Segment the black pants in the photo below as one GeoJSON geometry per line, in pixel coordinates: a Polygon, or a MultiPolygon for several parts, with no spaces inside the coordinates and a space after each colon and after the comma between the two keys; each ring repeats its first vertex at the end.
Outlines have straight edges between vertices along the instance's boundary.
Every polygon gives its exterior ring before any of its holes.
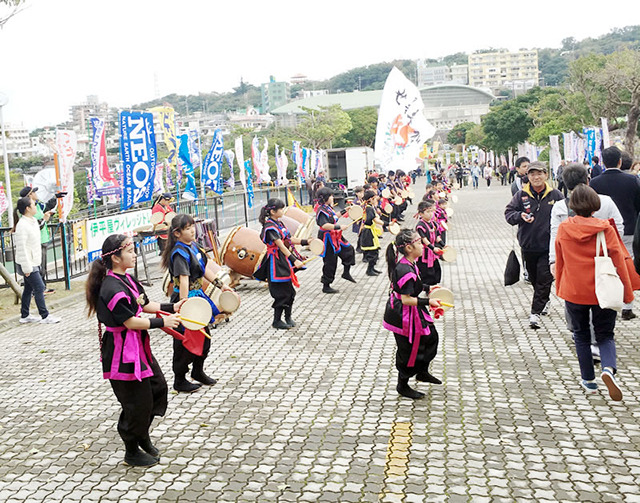
{"type": "Polygon", "coordinates": [[[435,260],[432,267],[428,267],[427,263],[423,262],[421,259],[416,262],[418,267],[424,290],[428,292],[430,287],[440,283],[442,276],[442,272],[439,260],[435,260]]]}
{"type": "Polygon", "coordinates": [[[413,343],[409,343],[409,338],[398,334],[394,334],[397,346],[396,357],[396,367],[401,378],[407,379],[419,373],[423,373],[428,372],[430,364],[437,354],[437,350],[439,338],[436,328],[432,325],[430,328],[431,334],[421,336],[418,348],[416,359],[413,367],[408,367],[408,363],[411,355],[413,343]]]}
{"type": "Polygon", "coordinates": [[[548,252],[532,252],[523,250],[522,253],[529,280],[532,284],[534,288],[534,292],[531,309],[531,314],[540,314],[549,300],[553,278],[549,265],[549,256],[548,252]]]}
{"type": "Polygon", "coordinates": [[[122,408],[118,423],[118,431],[123,441],[138,441],[148,438],[150,425],[155,416],[164,416],[167,408],[167,396],[168,390],[165,378],[156,360],[152,359],[151,365],[154,375],[139,381],[132,381],[110,380],[112,388],[122,408]]]}
{"type": "Polygon", "coordinates": [[[47,269],[47,258],[48,260],[47,253],[48,243],[42,243],[41,246],[41,251],[42,257],[40,267],[40,272],[44,283],[46,288],[47,269]]]}
{"type": "MultiPolygon", "coordinates": [[[[176,378],[183,378],[189,370],[189,364],[193,364],[194,369],[202,370],[205,359],[206,361],[211,344],[211,339],[204,337],[203,356],[199,356],[186,349],[180,340],[176,339],[173,340],[173,363],[172,367],[176,378]]],[[[179,326],[178,331],[182,331],[185,329],[179,326]]],[[[210,334],[208,327],[205,327],[205,331],[210,334]]]]}
{"type": "Polygon", "coordinates": [[[269,282],[269,291],[274,301],[272,305],[273,309],[281,308],[292,307],[296,294],[295,288],[290,280],[285,282],[269,282]]]}
{"type": "Polygon", "coordinates": [[[331,245],[326,247],[325,251],[321,282],[324,284],[329,285],[334,281],[338,257],[341,259],[343,266],[348,267],[355,265],[355,253],[353,246],[342,243],[340,251],[336,254],[331,245]]]}
{"type": "Polygon", "coordinates": [[[372,250],[363,250],[363,260],[368,263],[374,265],[377,263],[379,256],[379,248],[372,250]]]}

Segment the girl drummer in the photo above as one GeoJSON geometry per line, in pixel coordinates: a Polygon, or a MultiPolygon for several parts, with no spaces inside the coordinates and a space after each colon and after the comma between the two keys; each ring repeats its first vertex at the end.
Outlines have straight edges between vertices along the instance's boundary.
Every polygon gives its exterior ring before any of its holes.
{"type": "Polygon", "coordinates": [[[442,254],[441,239],[439,235],[438,228],[435,217],[436,204],[434,200],[428,199],[418,204],[418,221],[416,227],[416,231],[420,235],[424,249],[423,255],[417,260],[417,265],[419,269],[424,291],[429,292],[430,288],[440,282],[442,274],[439,258],[442,254]]]}
{"type": "MultiPolygon", "coordinates": [[[[211,303],[214,315],[219,313],[218,309],[204,293],[202,289],[202,281],[204,277],[219,288],[228,289],[206,267],[208,259],[205,251],[200,248],[195,241],[196,232],[195,221],[189,214],[178,214],[172,220],[169,232],[168,242],[161,258],[161,264],[164,269],[168,269],[171,278],[173,278],[174,290],[169,300],[175,302],[196,296],[205,298],[211,303]]],[[[217,381],[205,374],[203,366],[210,349],[210,338],[204,338],[202,355],[198,356],[187,349],[179,339],[173,339],[173,352],[174,390],[181,392],[193,392],[200,388],[201,384],[193,383],[185,378],[191,363],[192,365],[191,377],[203,385],[214,385],[217,381]]],[[[209,327],[203,328],[209,334],[209,327]]],[[[184,329],[180,326],[179,331],[184,329]]]]}
{"type": "Polygon", "coordinates": [[[274,319],[272,325],[275,329],[287,329],[295,326],[292,316],[292,306],[296,294],[294,286],[298,286],[294,270],[304,267],[302,260],[292,244],[308,245],[308,239],[292,238],[288,230],[280,220],[284,214],[285,205],[283,201],[279,199],[271,198],[261,210],[259,220],[262,225],[261,239],[267,246],[267,252],[257,272],[253,275],[257,279],[268,282],[270,294],[273,298],[274,319]],[[284,311],[285,321],[281,320],[284,311]]]}
{"type": "Polygon", "coordinates": [[[380,275],[381,271],[376,270],[375,266],[378,260],[380,246],[379,239],[379,226],[383,225],[382,221],[377,215],[375,208],[378,197],[373,190],[366,190],[363,196],[363,200],[365,213],[362,220],[363,224],[359,238],[359,242],[363,252],[363,260],[369,264],[365,275],[372,276],[380,275]]]}
{"type": "Polygon", "coordinates": [[[408,383],[409,379],[415,375],[418,381],[441,384],[441,381],[429,373],[429,364],[436,356],[439,337],[427,308],[431,307],[438,316],[441,312],[440,301],[418,296],[422,291],[422,285],[416,261],[423,253],[423,247],[420,236],[414,231],[409,229],[402,229],[396,237],[395,243],[391,243],[387,248],[386,255],[389,277],[391,281],[391,293],[385,309],[383,326],[394,333],[397,346],[396,357],[396,367],[398,371],[398,379],[397,390],[400,395],[415,399],[423,398],[425,394],[411,388],[408,383]]]}
{"type": "Polygon", "coordinates": [[[343,236],[342,230],[349,226],[338,224],[338,217],[333,209],[333,192],[330,188],[324,187],[317,191],[319,206],[316,215],[316,222],[319,228],[318,238],[323,240],[324,246],[323,259],[324,263],[321,281],[324,293],[338,293],[329,285],[334,282],[338,256],[341,260],[344,268],[342,277],[348,281],[357,283],[350,273],[350,269],[355,263],[355,253],[353,248],[343,236]]]}
{"type": "Polygon", "coordinates": [[[179,312],[182,302],[165,304],[149,301],[140,283],[127,273],[127,269],[135,267],[136,255],[132,239],[120,233],[108,236],[102,247],[102,256],[92,264],[86,285],[86,294],[89,316],[96,312],[99,323],[99,335],[103,376],[109,380],[122,409],[118,423],[118,431],[125,444],[124,462],[131,466],[150,466],[159,462],[159,451],[150,441],[149,430],[154,416],[164,416],[167,406],[167,384],[161,369],[151,351],[148,329],[164,327],[176,328],[180,319],[174,314],[161,318],[141,318],[140,313],[155,313],[160,310],[171,313],[179,312]],[[105,325],[104,334],[101,323],[105,325]]]}

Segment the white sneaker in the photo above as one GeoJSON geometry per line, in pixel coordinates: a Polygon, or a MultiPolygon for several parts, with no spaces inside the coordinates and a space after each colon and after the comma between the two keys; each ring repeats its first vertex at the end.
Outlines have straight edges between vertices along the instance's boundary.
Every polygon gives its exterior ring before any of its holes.
{"type": "Polygon", "coordinates": [[[24,318],[20,318],[19,322],[23,324],[26,323],[30,323],[41,322],[42,318],[38,316],[32,315],[30,315],[24,318]]]}
{"type": "Polygon", "coordinates": [[[550,301],[551,303],[550,299],[545,305],[541,312],[542,315],[548,315],[550,307],[550,301]]]}
{"type": "Polygon", "coordinates": [[[41,319],[40,323],[47,324],[52,324],[59,323],[61,320],[61,318],[51,315],[50,315],[46,317],[48,318],[41,319]]]}
{"type": "Polygon", "coordinates": [[[539,329],[540,327],[540,316],[536,314],[531,314],[529,319],[530,327],[534,329],[539,329]]]}

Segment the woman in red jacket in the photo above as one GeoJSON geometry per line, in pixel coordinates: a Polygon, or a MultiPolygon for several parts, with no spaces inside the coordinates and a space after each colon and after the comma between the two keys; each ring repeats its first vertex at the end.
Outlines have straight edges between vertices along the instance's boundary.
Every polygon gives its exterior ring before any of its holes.
{"type": "Polygon", "coordinates": [[[587,392],[596,393],[598,388],[596,381],[590,345],[591,338],[589,318],[590,312],[596,339],[600,352],[602,370],[601,377],[609,392],[610,397],[615,401],[622,400],[622,394],[614,376],[616,372],[616,353],[614,334],[616,311],[599,307],[595,291],[595,267],[596,241],[599,231],[604,233],[608,252],[624,285],[624,302],[631,302],[634,297],[631,282],[625,261],[628,254],[617,233],[608,221],[591,217],[600,207],[600,199],[594,190],[583,184],[579,184],[571,194],[569,207],[576,214],[560,224],[555,245],[557,257],[556,268],[556,281],[557,295],[565,300],[567,313],[573,333],[581,374],[583,387],[587,392]]]}

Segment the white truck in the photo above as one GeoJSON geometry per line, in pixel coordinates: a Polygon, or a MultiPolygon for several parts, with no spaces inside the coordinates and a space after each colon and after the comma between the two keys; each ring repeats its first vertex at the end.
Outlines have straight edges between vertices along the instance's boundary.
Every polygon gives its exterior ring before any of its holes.
{"type": "Polygon", "coordinates": [[[330,178],[332,182],[338,182],[344,185],[352,192],[355,187],[364,184],[366,180],[368,172],[374,169],[374,150],[369,147],[350,147],[344,148],[329,149],[325,151],[324,165],[329,167],[326,175],[330,178]]]}

